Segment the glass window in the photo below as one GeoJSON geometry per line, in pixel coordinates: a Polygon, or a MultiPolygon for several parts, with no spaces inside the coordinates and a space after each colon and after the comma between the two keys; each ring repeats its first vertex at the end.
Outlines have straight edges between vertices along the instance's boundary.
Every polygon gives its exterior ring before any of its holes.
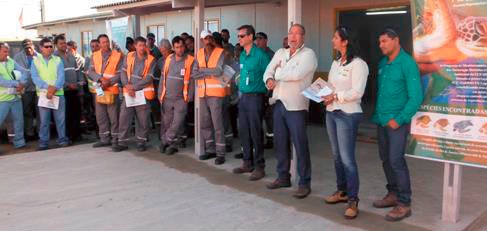
{"type": "Polygon", "coordinates": [[[85,32],[81,32],[82,54],[83,57],[87,57],[92,55],[91,54],[90,43],[93,38],[92,32],[90,31],[83,31],[85,32]]]}
{"type": "Polygon", "coordinates": [[[219,32],[219,20],[215,19],[211,19],[213,20],[205,20],[204,24],[204,28],[212,32],[212,33],[215,32],[219,32]]]}
{"type": "Polygon", "coordinates": [[[161,39],[165,38],[165,26],[163,25],[151,25],[153,26],[148,26],[147,31],[148,33],[152,33],[156,36],[155,40],[157,45],[161,39]]]}

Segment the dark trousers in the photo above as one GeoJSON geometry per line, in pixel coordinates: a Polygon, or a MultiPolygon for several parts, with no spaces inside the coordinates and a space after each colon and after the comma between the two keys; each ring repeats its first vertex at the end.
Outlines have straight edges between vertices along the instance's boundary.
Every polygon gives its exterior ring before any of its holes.
{"type": "Polygon", "coordinates": [[[310,186],[311,178],[311,164],[307,136],[306,119],[307,113],[305,110],[299,111],[288,111],[281,101],[277,101],[273,108],[273,118],[274,136],[275,152],[278,163],[277,166],[278,177],[281,179],[289,179],[291,175],[289,172],[292,155],[290,147],[290,140],[295,147],[297,158],[297,165],[299,177],[299,186],[308,187],[310,186]]]}
{"type": "Polygon", "coordinates": [[[36,127],[34,124],[34,118],[38,119],[37,120],[37,126],[39,123],[39,114],[37,104],[37,96],[35,91],[26,91],[22,96],[23,111],[24,123],[24,134],[28,136],[34,136],[37,131],[36,127]]]}
{"type": "Polygon", "coordinates": [[[386,127],[378,126],[379,155],[382,161],[384,171],[387,181],[387,186],[388,191],[397,195],[399,202],[409,206],[411,202],[411,195],[410,176],[407,164],[405,158],[405,149],[410,128],[410,124],[405,124],[395,130],[387,126],[386,127]]]}
{"type": "Polygon", "coordinates": [[[81,104],[80,97],[78,93],[78,90],[67,90],[69,91],[65,91],[66,105],[66,130],[68,138],[73,141],[77,140],[81,135],[80,127],[81,111],[81,104]]]}
{"type": "Polygon", "coordinates": [[[242,94],[239,100],[239,115],[238,119],[239,125],[240,138],[243,148],[243,160],[246,165],[253,166],[263,169],[265,168],[263,140],[262,128],[263,108],[263,95],[259,94],[242,94]],[[254,153],[251,148],[256,148],[254,153]]]}

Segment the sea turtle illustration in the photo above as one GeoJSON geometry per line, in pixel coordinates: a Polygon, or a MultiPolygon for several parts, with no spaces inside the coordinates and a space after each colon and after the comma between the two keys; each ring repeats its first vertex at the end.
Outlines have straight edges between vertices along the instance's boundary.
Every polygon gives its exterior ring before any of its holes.
{"type": "Polygon", "coordinates": [[[453,55],[452,59],[456,56],[460,56],[458,51],[469,57],[480,58],[487,58],[487,17],[483,16],[466,16],[454,12],[451,1],[443,0],[425,0],[423,14],[418,18],[420,23],[413,31],[415,39],[414,44],[414,52],[418,55],[430,55],[434,56],[433,61],[437,59],[444,60],[446,55],[453,55]],[[444,50],[438,53],[433,51],[440,48],[444,50]]]}
{"type": "Polygon", "coordinates": [[[444,131],[448,130],[446,128],[449,124],[449,123],[448,119],[444,118],[438,120],[434,123],[434,127],[439,130],[444,131]]]}
{"type": "Polygon", "coordinates": [[[423,115],[419,117],[416,120],[416,125],[417,125],[423,128],[427,128],[428,127],[430,122],[431,122],[431,118],[430,117],[426,115],[423,115]]]}
{"type": "Polygon", "coordinates": [[[453,130],[460,133],[465,133],[469,131],[473,125],[473,123],[469,120],[464,120],[462,121],[457,122],[453,124],[454,129],[453,130]]]}
{"type": "Polygon", "coordinates": [[[479,129],[479,132],[485,135],[487,135],[487,123],[482,124],[484,125],[479,129]]]}

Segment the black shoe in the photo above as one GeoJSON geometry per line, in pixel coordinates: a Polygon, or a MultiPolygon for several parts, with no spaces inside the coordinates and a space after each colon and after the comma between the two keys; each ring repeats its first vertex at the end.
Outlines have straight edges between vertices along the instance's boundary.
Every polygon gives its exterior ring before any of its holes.
{"type": "Polygon", "coordinates": [[[237,159],[243,159],[243,153],[239,153],[237,154],[236,154],[233,156],[237,159]]]}
{"type": "Polygon", "coordinates": [[[216,166],[217,165],[220,165],[224,163],[225,163],[226,160],[224,156],[220,156],[216,158],[214,162],[216,166]]]}
{"type": "Polygon", "coordinates": [[[73,143],[70,141],[69,142],[58,144],[58,147],[65,148],[63,147],[67,147],[71,144],[73,143]]]}
{"type": "Polygon", "coordinates": [[[169,146],[170,145],[164,144],[161,143],[159,147],[159,150],[161,154],[164,154],[169,146]]]}
{"type": "Polygon", "coordinates": [[[215,158],[216,157],[216,153],[206,153],[200,156],[199,157],[200,160],[207,160],[213,158],[215,158]]]}
{"type": "Polygon", "coordinates": [[[145,144],[137,144],[137,151],[142,152],[146,151],[146,147],[145,144]]]}
{"type": "Polygon", "coordinates": [[[186,142],[187,141],[183,140],[179,142],[179,148],[186,148],[187,146],[186,147],[186,142]]]}
{"type": "Polygon", "coordinates": [[[291,184],[290,179],[284,180],[280,179],[276,179],[274,182],[267,184],[266,188],[273,190],[271,189],[275,189],[287,187],[291,187],[291,184]]]}
{"type": "Polygon", "coordinates": [[[115,152],[120,152],[128,149],[128,146],[115,145],[113,146],[112,147],[112,151],[115,152]]]}
{"type": "Polygon", "coordinates": [[[43,147],[39,147],[38,146],[37,151],[42,151],[47,150],[50,148],[47,146],[43,147]]]}
{"type": "Polygon", "coordinates": [[[98,141],[100,142],[96,142],[95,145],[94,143],[92,147],[95,148],[110,146],[112,144],[109,142],[104,142],[98,141]]]}
{"type": "Polygon", "coordinates": [[[178,149],[174,148],[175,147],[170,147],[167,153],[167,155],[172,155],[176,153],[177,151],[178,153],[178,149]]]}

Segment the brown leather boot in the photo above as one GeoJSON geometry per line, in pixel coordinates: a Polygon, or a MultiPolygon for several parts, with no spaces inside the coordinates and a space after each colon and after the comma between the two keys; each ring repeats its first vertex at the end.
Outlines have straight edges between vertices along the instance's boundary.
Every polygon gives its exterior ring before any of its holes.
{"type": "Polygon", "coordinates": [[[280,179],[278,178],[273,182],[266,185],[267,188],[272,190],[275,189],[287,187],[291,187],[291,184],[290,179],[280,179]]]}
{"type": "Polygon", "coordinates": [[[397,205],[397,195],[396,197],[395,193],[389,192],[383,199],[374,201],[373,203],[373,207],[378,208],[385,208],[392,207],[397,205]]]}
{"type": "Polygon", "coordinates": [[[385,220],[390,221],[399,221],[412,215],[412,211],[410,206],[407,206],[401,203],[399,203],[385,216],[385,220]]]}
{"type": "Polygon", "coordinates": [[[256,181],[262,179],[264,176],[265,178],[265,173],[264,169],[258,167],[258,168],[255,169],[249,177],[249,180],[252,181],[256,181]]]}
{"type": "Polygon", "coordinates": [[[347,219],[353,219],[357,217],[359,212],[358,207],[358,200],[354,200],[356,201],[350,201],[348,202],[348,206],[345,211],[344,216],[347,219]]]}
{"type": "Polygon", "coordinates": [[[245,164],[243,164],[239,167],[233,169],[233,173],[235,174],[239,174],[246,173],[254,171],[254,168],[250,167],[249,165],[244,163],[245,164]]]}
{"type": "Polygon", "coordinates": [[[299,186],[298,190],[293,194],[293,198],[294,197],[298,199],[302,199],[308,196],[311,192],[311,188],[308,186],[299,186]]]}
{"type": "Polygon", "coordinates": [[[347,202],[348,200],[348,198],[345,192],[338,190],[336,192],[329,196],[325,198],[325,202],[329,204],[334,204],[342,202],[347,202]]]}

